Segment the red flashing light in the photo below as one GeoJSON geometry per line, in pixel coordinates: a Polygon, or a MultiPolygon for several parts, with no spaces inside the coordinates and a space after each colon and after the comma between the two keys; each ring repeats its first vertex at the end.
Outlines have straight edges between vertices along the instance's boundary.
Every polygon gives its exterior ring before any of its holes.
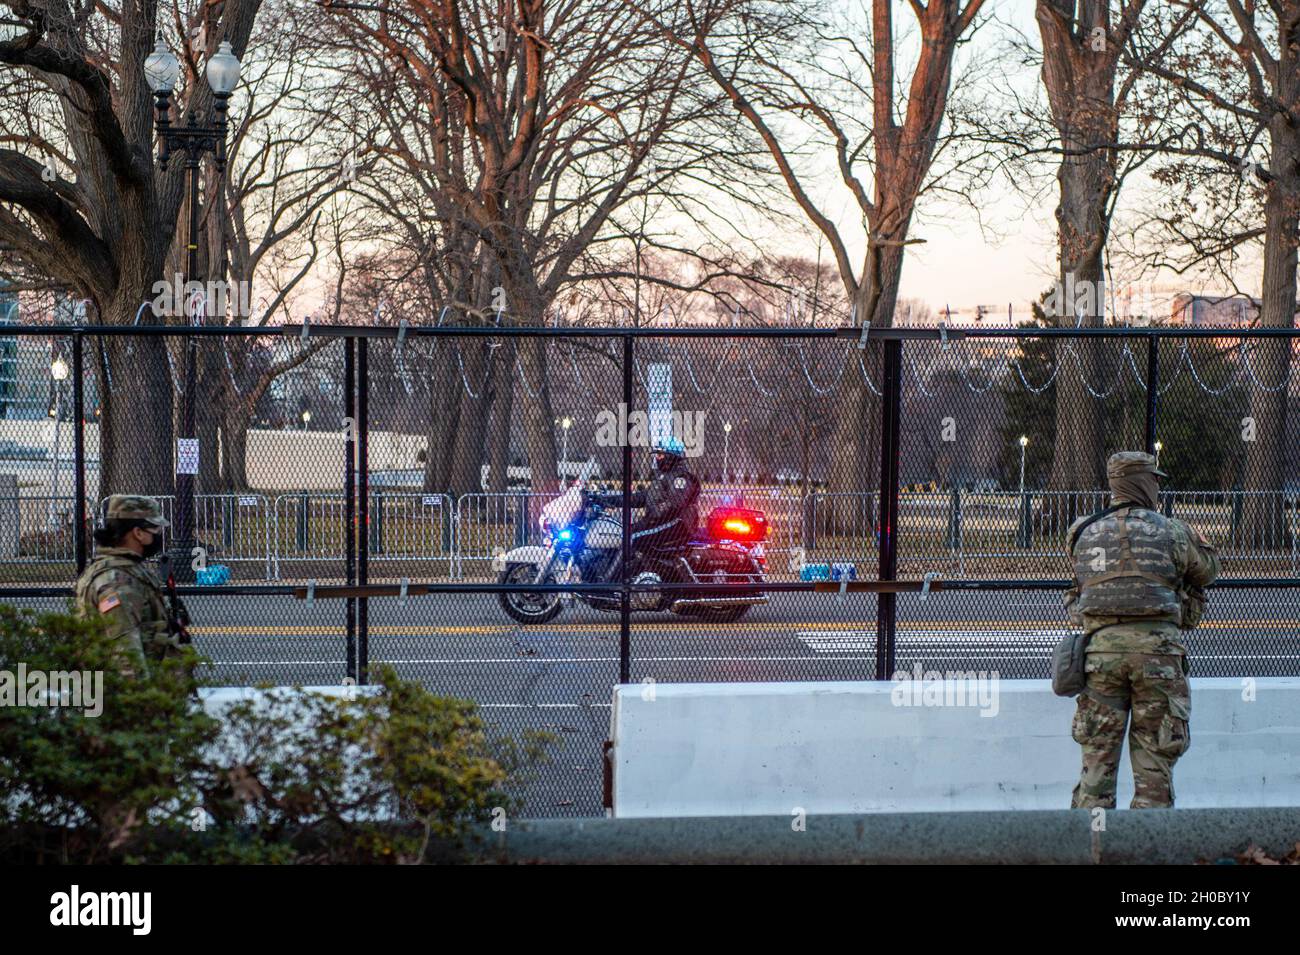
{"type": "Polygon", "coordinates": [[[715,509],[708,515],[707,526],[709,535],[717,540],[729,540],[747,543],[755,543],[766,539],[769,527],[766,516],[763,512],[746,508],[720,507],[715,509]]]}

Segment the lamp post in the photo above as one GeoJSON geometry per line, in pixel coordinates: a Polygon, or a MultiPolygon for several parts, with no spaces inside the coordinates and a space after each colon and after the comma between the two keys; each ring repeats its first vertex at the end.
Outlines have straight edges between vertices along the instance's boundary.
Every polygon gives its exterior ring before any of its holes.
{"type": "MultiPolygon", "coordinates": [[[[160,167],[166,168],[173,153],[183,152],[188,182],[188,220],[185,300],[190,324],[202,325],[206,303],[201,293],[188,294],[199,280],[197,256],[198,213],[198,171],[204,154],[213,153],[218,175],[223,174],[226,158],[227,113],[229,100],[238,81],[240,65],[228,41],[222,41],[206,67],[206,79],[213,93],[215,122],[201,124],[193,109],[185,125],[173,126],[170,120],[170,102],[181,65],[160,38],[144,63],[144,75],[155,96],[155,123],[160,147],[158,157],[160,167]]],[[[189,557],[195,545],[195,516],[194,481],[198,466],[195,408],[197,338],[186,336],[184,368],[185,381],[176,451],[176,531],[171,552],[173,568],[178,578],[191,579],[189,557]]]]}
{"type": "Polygon", "coordinates": [[[1024,492],[1025,472],[1026,450],[1029,440],[1026,435],[1021,435],[1019,439],[1020,450],[1021,448],[1020,460],[1019,493],[1023,497],[1024,492]]]}
{"type": "Polygon", "coordinates": [[[730,421],[726,421],[723,426],[724,434],[724,459],[723,480],[724,484],[728,481],[729,462],[729,436],[732,429],[732,425],[730,421]]]}
{"type": "Polygon", "coordinates": [[[1026,451],[1029,440],[1027,436],[1022,434],[1018,439],[1020,447],[1020,468],[1019,491],[1020,500],[1018,530],[1018,547],[1029,549],[1031,542],[1031,519],[1029,501],[1025,494],[1025,471],[1026,451]]]}
{"type": "Polygon", "coordinates": [[[562,430],[563,440],[563,446],[561,472],[560,478],[562,482],[566,479],[567,465],[567,443],[569,430],[572,424],[571,418],[567,416],[560,421],[562,430]]]}
{"type": "Polygon", "coordinates": [[[1162,441],[1157,440],[1154,442],[1155,458],[1155,465],[1158,469],[1159,463],[1160,453],[1163,447],[1162,441]]]}
{"type": "Polygon", "coordinates": [[[304,410],[302,413],[303,429],[304,431],[308,430],[308,425],[311,419],[311,412],[308,410],[304,410]]]}
{"type": "Polygon", "coordinates": [[[68,378],[69,370],[67,362],[59,355],[53,359],[50,369],[55,388],[55,405],[53,415],[54,423],[52,493],[48,515],[48,524],[52,527],[57,526],[57,512],[60,478],[61,399],[63,383],[68,378]]]}

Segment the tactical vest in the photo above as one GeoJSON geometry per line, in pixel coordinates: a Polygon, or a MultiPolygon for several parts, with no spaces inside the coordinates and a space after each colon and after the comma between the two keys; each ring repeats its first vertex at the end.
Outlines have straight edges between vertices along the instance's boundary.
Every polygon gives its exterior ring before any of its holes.
{"type": "Polygon", "coordinates": [[[1077,536],[1071,550],[1075,577],[1079,582],[1079,598],[1073,609],[1080,614],[1103,616],[1180,618],[1182,609],[1179,594],[1181,575],[1173,562],[1171,545],[1174,537],[1166,518],[1154,511],[1135,506],[1121,508],[1086,525],[1077,536]]]}
{"type": "Polygon", "coordinates": [[[111,589],[121,602],[135,605],[134,617],[140,622],[137,627],[120,635],[134,650],[151,657],[161,653],[161,646],[169,637],[166,608],[163,599],[161,583],[149,568],[137,557],[129,555],[118,548],[104,548],[89,564],[76,584],[74,604],[83,617],[99,614],[98,603],[105,589],[111,589]]]}

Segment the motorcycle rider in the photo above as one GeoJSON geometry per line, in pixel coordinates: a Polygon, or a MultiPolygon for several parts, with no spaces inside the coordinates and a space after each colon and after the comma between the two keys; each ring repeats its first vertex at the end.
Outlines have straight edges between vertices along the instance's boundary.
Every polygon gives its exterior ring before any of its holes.
{"type": "MultiPolygon", "coordinates": [[[[650,549],[670,550],[684,545],[695,531],[698,519],[696,505],[701,483],[687,468],[684,446],[677,437],[667,436],[657,440],[652,448],[654,475],[647,488],[630,494],[631,508],[644,508],[644,514],[630,525],[631,550],[634,555],[650,549]]],[[[603,506],[622,507],[623,495],[619,493],[588,493],[588,499],[603,506]]]]}

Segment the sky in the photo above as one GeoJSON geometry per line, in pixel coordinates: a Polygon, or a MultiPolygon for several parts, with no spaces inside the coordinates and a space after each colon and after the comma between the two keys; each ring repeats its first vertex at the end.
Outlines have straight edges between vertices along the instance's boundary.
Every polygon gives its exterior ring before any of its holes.
{"type": "MultiPolygon", "coordinates": [[[[1005,181],[995,181],[972,199],[979,207],[923,195],[908,236],[925,242],[907,247],[899,298],[924,301],[934,313],[972,311],[976,305],[993,306],[1003,316],[1009,303],[1018,319],[1056,280],[1056,235],[1054,214],[1057,192],[1051,164],[1042,166],[1042,186],[1032,198],[1005,181]]],[[[992,17],[960,51],[953,75],[960,78],[971,68],[980,82],[1011,83],[1025,96],[1035,93],[1040,83],[1037,63],[1017,68],[1007,77],[1002,71],[1010,68],[984,69],[985,64],[1009,62],[1000,56],[1016,32],[1037,48],[1038,30],[1033,16],[1034,0],[987,0],[983,16],[992,17]]],[[[824,213],[837,223],[855,268],[860,268],[865,248],[865,233],[848,190],[843,186],[828,149],[810,153],[800,168],[801,178],[824,213]]],[[[744,242],[777,253],[817,259],[818,234],[790,202],[801,230],[771,221],[755,210],[734,209],[729,219],[744,242]]],[[[915,19],[906,2],[895,3],[895,26],[900,42],[898,81],[901,88],[910,81],[915,45],[915,19]]],[[[1223,294],[1229,290],[1195,276],[1144,276],[1146,284],[1170,292],[1174,290],[1223,294]]],[[[1125,185],[1117,218],[1143,200],[1143,180],[1135,177],[1125,185]]],[[[331,277],[318,273],[300,298],[323,300],[333,291],[331,277]]],[[[1241,286],[1254,292],[1259,288],[1258,265],[1248,263],[1238,276],[1241,286]]],[[[844,5],[848,33],[854,10],[869,9],[871,0],[830,0],[844,5]]],[[[689,244],[691,226],[683,221],[684,231],[675,237],[689,244]]],[[[1114,284],[1120,288],[1128,277],[1116,274],[1114,284]]],[[[675,232],[677,222],[661,224],[675,232]]],[[[823,248],[822,261],[829,261],[829,253],[823,248]]]]}

